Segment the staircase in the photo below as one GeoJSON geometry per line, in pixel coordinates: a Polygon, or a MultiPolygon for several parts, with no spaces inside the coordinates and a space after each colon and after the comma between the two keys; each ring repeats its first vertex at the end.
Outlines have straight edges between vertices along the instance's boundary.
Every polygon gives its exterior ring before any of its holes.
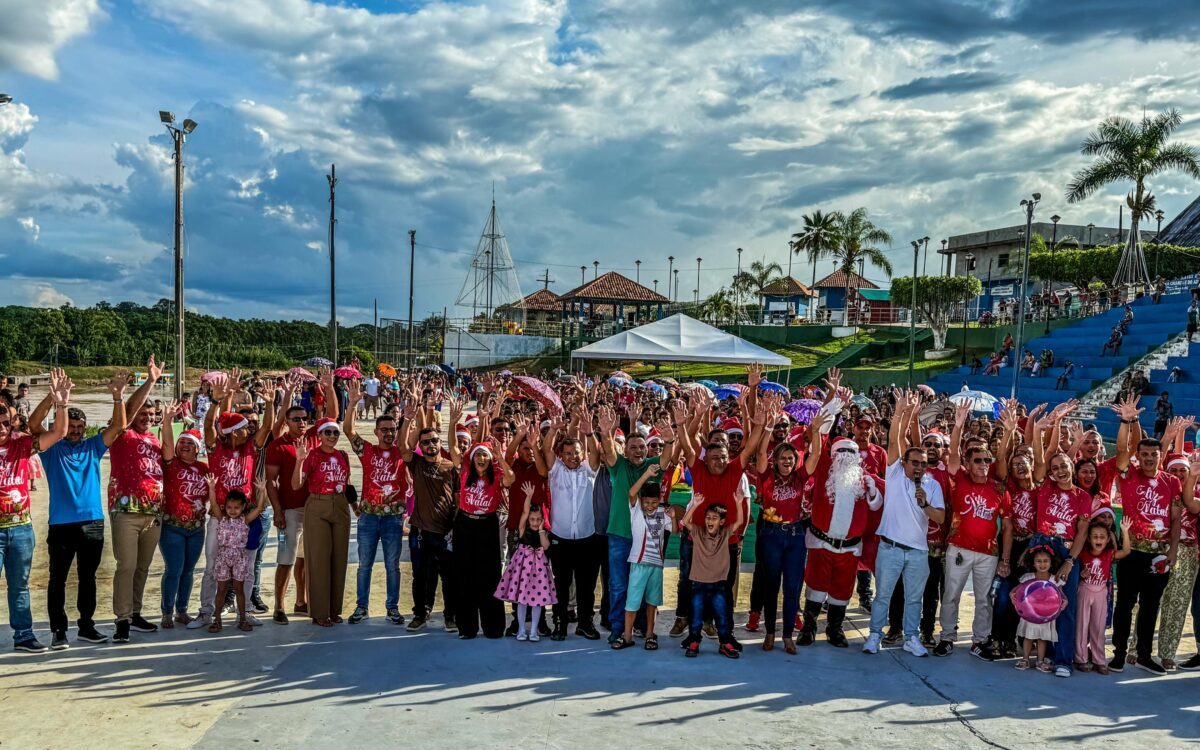
{"type": "MultiPolygon", "coordinates": [[[[1177,347],[1180,353],[1169,356],[1159,365],[1149,370],[1151,388],[1149,393],[1140,397],[1139,406],[1144,409],[1140,417],[1141,424],[1146,434],[1153,434],[1155,416],[1154,407],[1156,400],[1163,391],[1167,391],[1176,416],[1200,416],[1200,340],[1190,344],[1183,335],[1177,347]],[[1173,367],[1179,367],[1182,372],[1178,383],[1168,383],[1167,380],[1173,367]]],[[[1099,404],[1093,420],[1103,436],[1115,438],[1119,425],[1119,417],[1111,410],[1099,404]]]]}
{"type": "MultiPolygon", "coordinates": [[[[1036,356],[1046,349],[1054,350],[1056,366],[1035,377],[1027,373],[1021,374],[1018,397],[1028,408],[1043,402],[1054,404],[1086,394],[1159,347],[1185,329],[1190,294],[1165,295],[1157,306],[1147,296],[1131,303],[1135,317],[1123,341],[1119,355],[1101,356],[1101,351],[1112,330],[1124,316],[1124,308],[1116,308],[1028,341],[1025,348],[1036,356]],[[1062,390],[1056,390],[1056,382],[1067,360],[1074,362],[1074,372],[1062,390]]],[[[998,376],[979,374],[971,375],[969,366],[963,366],[931,378],[926,383],[937,392],[953,393],[961,390],[964,382],[970,388],[984,391],[998,397],[1007,397],[1011,389],[1012,368],[1003,368],[998,376]]],[[[1039,330],[1038,322],[1026,322],[1026,332],[1039,330]]],[[[1177,413],[1184,414],[1183,406],[1176,406],[1177,413]]],[[[1188,385],[1195,391],[1197,384],[1193,382],[1188,385]]]]}

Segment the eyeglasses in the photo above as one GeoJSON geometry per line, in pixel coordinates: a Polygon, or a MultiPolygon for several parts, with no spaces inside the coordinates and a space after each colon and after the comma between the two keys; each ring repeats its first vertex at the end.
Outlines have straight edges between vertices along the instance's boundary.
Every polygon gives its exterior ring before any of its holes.
{"type": "Polygon", "coordinates": [[[397,428],[379,428],[379,431],[384,434],[397,432],[397,428]]]}
{"type": "Polygon", "coordinates": [[[419,441],[421,445],[435,445],[440,442],[440,438],[430,438],[432,439],[427,439],[419,441]]]}
{"type": "Polygon", "coordinates": [[[335,437],[335,438],[340,436],[340,431],[335,429],[329,429],[321,431],[320,435],[329,435],[335,437]]]}
{"type": "Polygon", "coordinates": [[[977,464],[991,465],[994,461],[994,458],[988,457],[981,458],[972,459],[972,463],[977,464]]]}
{"type": "Polygon", "coordinates": [[[846,454],[858,453],[857,449],[847,448],[842,448],[844,449],[839,449],[834,452],[839,453],[848,453],[846,454]]]}

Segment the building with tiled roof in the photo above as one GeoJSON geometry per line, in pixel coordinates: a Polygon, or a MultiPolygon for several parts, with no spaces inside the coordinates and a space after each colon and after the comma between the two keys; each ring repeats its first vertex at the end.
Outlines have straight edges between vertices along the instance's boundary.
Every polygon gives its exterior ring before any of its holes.
{"type": "Polygon", "coordinates": [[[560,299],[569,302],[574,301],[622,303],[633,305],[646,304],[661,304],[670,303],[667,298],[644,286],[616,272],[608,272],[564,294],[560,299]]]}
{"type": "Polygon", "coordinates": [[[790,276],[778,279],[759,290],[761,301],[762,323],[789,323],[798,317],[802,318],[808,314],[808,306],[817,294],[806,285],[793,277],[790,276]]]}
{"type": "Polygon", "coordinates": [[[846,273],[843,269],[839,269],[815,283],[814,289],[839,289],[843,290],[847,288],[856,289],[860,288],[869,289],[879,289],[877,285],[853,272],[846,273]],[[847,284],[847,276],[849,276],[849,284],[847,284]]]}
{"type": "Polygon", "coordinates": [[[527,328],[532,324],[560,323],[561,318],[562,304],[559,296],[547,288],[543,288],[534,291],[515,303],[497,308],[497,312],[504,316],[506,310],[523,311],[527,328]]]}

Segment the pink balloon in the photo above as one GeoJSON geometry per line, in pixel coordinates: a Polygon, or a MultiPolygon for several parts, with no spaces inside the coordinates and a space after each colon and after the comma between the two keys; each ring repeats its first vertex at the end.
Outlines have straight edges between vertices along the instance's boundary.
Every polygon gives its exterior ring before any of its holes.
{"type": "Polygon", "coordinates": [[[1011,593],[1011,599],[1016,610],[1023,620],[1036,624],[1042,624],[1054,621],[1067,606],[1067,600],[1057,585],[1050,581],[1031,579],[1017,586],[1011,593]]]}

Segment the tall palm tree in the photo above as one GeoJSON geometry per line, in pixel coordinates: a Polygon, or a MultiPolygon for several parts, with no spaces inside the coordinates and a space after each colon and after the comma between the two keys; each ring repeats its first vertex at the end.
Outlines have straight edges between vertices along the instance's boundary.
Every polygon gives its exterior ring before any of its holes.
{"type": "Polygon", "coordinates": [[[837,247],[830,254],[846,277],[844,304],[847,313],[843,320],[848,325],[851,282],[851,275],[860,263],[868,263],[881,269],[890,277],[893,269],[883,249],[877,246],[892,243],[892,236],[887,231],[873,224],[870,220],[866,207],[860,207],[848,214],[838,214],[837,247]]]}
{"type": "Polygon", "coordinates": [[[1179,110],[1173,109],[1153,116],[1144,115],[1140,123],[1118,116],[1107,118],[1084,141],[1081,148],[1082,155],[1097,157],[1094,162],[1078,172],[1067,185],[1066,197],[1069,203],[1080,202],[1113,182],[1132,182],[1134,186],[1127,195],[1126,202],[1131,212],[1129,237],[1113,282],[1114,286],[1120,284],[1149,283],[1149,277],[1139,240],[1138,225],[1141,219],[1150,217],[1156,211],[1155,198],[1146,185],[1149,179],[1167,170],[1178,169],[1195,179],[1200,179],[1200,156],[1194,146],[1180,142],[1167,143],[1167,138],[1183,123],[1179,110]]]}
{"type": "Polygon", "coordinates": [[[774,261],[769,263],[763,259],[751,263],[748,270],[744,270],[735,276],[733,282],[734,288],[744,293],[753,293],[758,301],[758,319],[761,323],[762,303],[761,290],[782,277],[782,267],[774,261]]]}
{"type": "MultiPolygon", "coordinates": [[[[794,233],[789,244],[794,254],[798,255],[803,251],[812,268],[812,281],[810,289],[815,286],[815,279],[818,261],[831,255],[840,243],[838,235],[842,214],[836,211],[828,213],[818,210],[803,216],[804,227],[801,232],[794,233]]],[[[810,318],[815,320],[816,304],[810,301],[810,318]]]]}
{"type": "Polygon", "coordinates": [[[729,288],[722,288],[703,301],[703,318],[707,318],[718,324],[724,321],[737,321],[738,310],[733,293],[729,288]]]}

